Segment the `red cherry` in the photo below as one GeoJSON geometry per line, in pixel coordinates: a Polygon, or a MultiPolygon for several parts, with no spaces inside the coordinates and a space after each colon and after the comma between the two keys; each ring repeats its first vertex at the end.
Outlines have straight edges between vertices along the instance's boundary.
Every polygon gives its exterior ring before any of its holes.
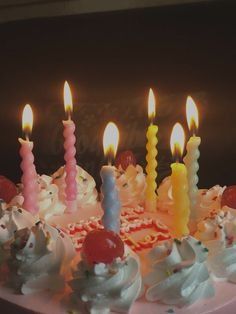
{"type": "Polygon", "coordinates": [[[222,195],[221,202],[221,206],[228,206],[228,207],[236,209],[236,185],[232,185],[234,186],[230,186],[225,189],[222,195]]]}
{"type": "Polygon", "coordinates": [[[135,156],[132,151],[129,150],[119,153],[115,161],[115,165],[117,169],[120,165],[123,169],[123,170],[127,170],[126,169],[129,165],[133,165],[136,166],[136,160],[135,156]]]}
{"type": "Polygon", "coordinates": [[[107,264],[112,263],[114,259],[118,257],[122,258],[124,254],[124,245],[121,239],[117,234],[112,231],[104,230],[96,230],[92,231],[87,235],[83,244],[82,253],[86,261],[90,264],[104,263],[107,264]]]}
{"type": "Polygon", "coordinates": [[[15,184],[10,180],[3,176],[0,176],[0,199],[2,199],[6,202],[9,203],[12,199],[14,197],[17,195],[17,190],[15,184]]]}

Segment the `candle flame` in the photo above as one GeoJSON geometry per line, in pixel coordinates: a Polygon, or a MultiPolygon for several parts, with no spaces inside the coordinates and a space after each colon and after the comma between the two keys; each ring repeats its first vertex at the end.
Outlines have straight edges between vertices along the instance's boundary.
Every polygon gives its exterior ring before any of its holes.
{"type": "Polygon", "coordinates": [[[172,155],[174,156],[177,161],[179,161],[179,158],[181,158],[183,154],[184,147],[185,141],[185,136],[183,128],[181,124],[180,123],[176,123],[174,126],[171,134],[170,143],[172,155]]]}
{"type": "Polygon", "coordinates": [[[70,119],[71,112],[73,111],[72,93],[71,95],[71,92],[70,87],[67,81],[65,81],[64,86],[64,104],[65,112],[68,113],[70,119]]]}
{"type": "Polygon", "coordinates": [[[189,96],[187,97],[186,106],[186,111],[187,121],[189,129],[194,135],[197,130],[199,125],[199,123],[198,110],[196,105],[194,101],[191,96],[189,96]]]}
{"type": "Polygon", "coordinates": [[[33,125],[33,113],[30,105],[28,104],[26,105],[25,105],[22,116],[22,127],[24,134],[25,132],[26,138],[28,138],[30,133],[31,133],[33,125]]]}
{"type": "Polygon", "coordinates": [[[117,127],[113,122],[109,122],[106,127],[104,131],[103,140],[103,144],[104,154],[108,159],[110,163],[113,158],[114,160],[117,151],[119,139],[119,132],[117,127]]]}
{"type": "Polygon", "coordinates": [[[154,120],[154,119],[156,115],[156,110],[155,97],[152,89],[150,88],[149,92],[148,101],[148,116],[151,121],[154,120]]]}

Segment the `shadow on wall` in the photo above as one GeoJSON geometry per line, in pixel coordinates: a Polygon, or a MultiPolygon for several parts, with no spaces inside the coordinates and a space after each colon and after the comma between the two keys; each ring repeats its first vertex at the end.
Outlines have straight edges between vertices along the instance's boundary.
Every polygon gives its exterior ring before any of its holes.
{"type": "Polygon", "coordinates": [[[200,126],[199,133],[202,138],[200,164],[200,186],[208,187],[217,184],[235,184],[236,160],[236,126],[235,122],[236,110],[235,76],[236,44],[235,35],[236,23],[235,14],[236,6],[235,1],[210,1],[199,4],[157,8],[120,12],[74,16],[17,22],[0,25],[1,43],[0,110],[0,144],[1,148],[0,161],[0,174],[8,176],[16,181],[20,180],[20,171],[19,144],[16,139],[21,135],[21,113],[25,103],[30,103],[34,109],[35,121],[32,137],[35,144],[34,149],[38,173],[51,173],[63,164],[63,150],[62,121],[64,117],[62,98],[63,82],[68,80],[72,89],[75,106],[74,118],[77,129],[77,162],[93,175],[99,183],[100,166],[104,163],[102,148],[102,135],[106,124],[110,119],[117,123],[121,133],[119,150],[132,149],[141,165],[145,165],[145,134],[148,123],[147,114],[147,96],[149,87],[153,87],[159,103],[157,107],[157,120],[159,127],[159,180],[168,173],[171,160],[169,145],[169,139],[172,127],[177,120],[184,124],[187,136],[185,113],[185,103],[188,93],[195,99],[200,111],[200,126]]]}
{"type": "MultiPolygon", "coordinates": [[[[147,110],[147,106],[142,99],[137,98],[129,101],[120,99],[107,103],[90,103],[74,105],[73,119],[76,125],[76,133],[77,141],[76,145],[77,151],[77,162],[96,178],[96,182],[100,182],[99,173],[101,166],[106,162],[103,157],[102,144],[103,131],[107,123],[110,121],[116,122],[120,132],[120,141],[118,151],[128,150],[132,150],[136,156],[138,162],[145,167],[146,141],[146,130],[148,125],[147,110]]],[[[188,137],[188,131],[184,113],[185,95],[158,96],[156,123],[159,125],[158,140],[158,162],[159,182],[164,177],[169,174],[170,170],[171,156],[169,146],[170,135],[173,126],[176,121],[180,121],[184,125],[186,132],[186,137],[188,137]]],[[[41,141],[37,140],[37,151],[40,156],[38,159],[38,167],[42,173],[52,173],[62,165],[63,147],[63,128],[60,122],[61,118],[61,113],[58,109],[58,105],[50,105],[46,114],[47,118],[43,126],[41,126],[40,136],[47,141],[41,141]]],[[[197,103],[201,104],[199,110],[206,103],[206,98],[204,93],[199,93],[194,95],[197,103]]]]}

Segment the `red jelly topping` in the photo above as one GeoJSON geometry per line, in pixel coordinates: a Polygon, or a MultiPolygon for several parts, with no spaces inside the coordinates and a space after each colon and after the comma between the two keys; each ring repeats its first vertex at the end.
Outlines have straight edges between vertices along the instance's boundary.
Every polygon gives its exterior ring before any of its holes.
{"type": "Polygon", "coordinates": [[[136,166],[136,159],[132,151],[129,150],[119,153],[117,157],[115,162],[115,166],[118,168],[120,166],[124,169],[122,170],[126,170],[126,169],[129,165],[133,165],[136,166]]]}
{"type": "Polygon", "coordinates": [[[0,176],[0,199],[2,199],[7,203],[9,203],[12,199],[14,197],[17,195],[17,190],[15,184],[11,181],[5,177],[4,176],[0,176]]]}
{"type": "Polygon", "coordinates": [[[84,257],[86,261],[90,264],[104,263],[107,264],[112,263],[114,259],[118,257],[122,258],[124,254],[124,245],[121,239],[118,235],[111,231],[105,230],[94,230],[87,235],[83,244],[82,251],[84,257]]]}
{"type": "Polygon", "coordinates": [[[224,206],[228,206],[228,207],[236,209],[236,185],[232,185],[234,186],[230,186],[225,189],[222,195],[221,204],[222,208],[224,206]]]}

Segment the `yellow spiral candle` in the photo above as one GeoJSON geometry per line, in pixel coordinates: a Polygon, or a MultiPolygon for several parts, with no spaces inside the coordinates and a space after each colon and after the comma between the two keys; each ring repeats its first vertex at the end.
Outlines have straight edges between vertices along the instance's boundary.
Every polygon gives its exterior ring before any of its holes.
{"type": "Polygon", "coordinates": [[[156,158],[158,153],[157,148],[158,139],[157,138],[158,126],[153,124],[153,121],[155,117],[155,101],[154,94],[151,88],[149,92],[148,109],[148,113],[151,123],[149,127],[146,134],[147,139],[147,143],[146,147],[147,151],[146,159],[147,163],[146,170],[147,175],[146,178],[146,192],[145,205],[145,209],[152,212],[156,211],[156,202],[157,198],[156,193],[157,183],[156,185],[157,171],[156,172],[157,164],[157,158],[156,158]]]}
{"type": "Polygon", "coordinates": [[[185,139],[183,127],[178,123],[176,123],[173,129],[171,136],[171,148],[173,156],[176,158],[176,162],[171,165],[172,170],[171,179],[172,189],[172,193],[174,204],[173,230],[175,236],[179,238],[188,235],[189,233],[188,225],[190,213],[190,205],[188,193],[188,186],[187,171],[185,165],[179,162],[179,158],[183,155],[183,151],[185,139]]]}

